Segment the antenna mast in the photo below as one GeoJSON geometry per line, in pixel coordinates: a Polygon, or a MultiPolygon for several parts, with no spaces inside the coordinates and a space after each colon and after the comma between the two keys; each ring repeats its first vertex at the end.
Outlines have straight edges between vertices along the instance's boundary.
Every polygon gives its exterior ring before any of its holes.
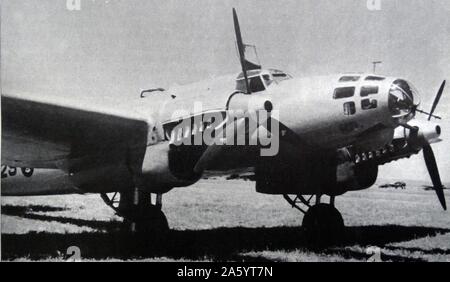
{"type": "Polygon", "coordinates": [[[382,64],[382,61],[374,61],[372,62],[373,66],[373,71],[374,75],[376,72],[376,68],[378,64],[382,64]]]}

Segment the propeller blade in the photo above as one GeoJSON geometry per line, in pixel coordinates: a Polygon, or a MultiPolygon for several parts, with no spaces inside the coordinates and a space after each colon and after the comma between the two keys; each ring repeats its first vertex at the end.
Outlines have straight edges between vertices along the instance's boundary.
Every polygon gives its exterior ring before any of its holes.
{"type": "Polygon", "coordinates": [[[437,94],[432,106],[429,116],[428,121],[430,121],[437,106],[443,93],[445,87],[446,81],[444,80],[437,94]]]}
{"type": "Polygon", "coordinates": [[[233,7],[233,15],[234,25],[236,37],[237,44],[240,60],[240,62],[245,81],[246,89],[248,94],[250,94],[249,82],[248,81],[246,65],[245,60],[245,47],[243,43],[240,28],[236,11],[233,7]]]}
{"type": "Polygon", "coordinates": [[[432,149],[430,145],[428,145],[423,148],[423,153],[426,165],[432,181],[435,190],[439,200],[444,210],[447,210],[446,203],[443,188],[440,177],[434,154],[432,149]]]}

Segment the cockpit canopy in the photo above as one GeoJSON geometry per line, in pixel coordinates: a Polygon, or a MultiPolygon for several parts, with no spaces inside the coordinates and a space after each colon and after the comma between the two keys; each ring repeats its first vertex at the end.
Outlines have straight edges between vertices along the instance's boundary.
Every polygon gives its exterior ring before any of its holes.
{"type": "Polygon", "coordinates": [[[418,103],[415,104],[414,97],[418,98],[418,92],[414,86],[410,83],[401,79],[397,79],[399,80],[395,80],[391,86],[389,93],[389,108],[391,112],[394,117],[402,117],[411,114],[414,110],[415,107],[418,103]]]}
{"type": "MultiPolygon", "coordinates": [[[[268,69],[266,70],[251,70],[247,71],[248,80],[249,84],[250,91],[251,93],[260,92],[266,90],[271,84],[275,83],[277,84],[284,80],[291,79],[291,76],[279,70],[273,69],[268,69]]],[[[241,72],[236,79],[236,91],[247,92],[245,81],[244,74],[241,72]]]]}

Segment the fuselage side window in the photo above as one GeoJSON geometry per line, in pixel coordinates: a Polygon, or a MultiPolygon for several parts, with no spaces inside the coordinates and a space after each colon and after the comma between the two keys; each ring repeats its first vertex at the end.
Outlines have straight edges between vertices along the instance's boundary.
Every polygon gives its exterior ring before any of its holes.
{"type": "Polygon", "coordinates": [[[367,81],[381,81],[385,80],[385,77],[375,76],[369,76],[364,79],[367,81]]]}
{"type": "Polygon", "coordinates": [[[353,97],[355,92],[355,87],[339,87],[341,88],[336,88],[334,91],[333,98],[335,99],[339,99],[353,97]]]}
{"type": "Polygon", "coordinates": [[[361,108],[364,110],[368,110],[377,108],[378,104],[377,105],[377,100],[363,99],[365,100],[361,100],[361,108]]]}
{"type": "Polygon", "coordinates": [[[378,86],[363,86],[361,89],[360,96],[362,97],[366,97],[373,94],[378,94],[379,88],[378,86]]]}
{"type": "Polygon", "coordinates": [[[354,102],[348,102],[343,104],[344,110],[344,114],[348,116],[353,115],[356,113],[356,109],[355,104],[354,102]]]}
{"type": "Polygon", "coordinates": [[[340,78],[339,81],[340,82],[355,82],[359,80],[360,78],[360,76],[344,76],[340,78]]]}

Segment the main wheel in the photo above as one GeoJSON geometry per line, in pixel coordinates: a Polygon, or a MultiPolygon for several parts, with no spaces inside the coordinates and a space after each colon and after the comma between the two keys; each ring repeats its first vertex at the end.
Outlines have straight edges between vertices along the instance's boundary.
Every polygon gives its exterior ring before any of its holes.
{"type": "Polygon", "coordinates": [[[169,233],[169,226],[165,214],[157,207],[152,206],[139,210],[137,209],[133,212],[126,213],[128,216],[124,218],[120,228],[120,235],[121,243],[118,247],[119,252],[126,257],[147,257],[154,254],[154,250],[158,250],[162,244],[167,241],[169,233]]]}
{"type": "Polygon", "coordinates": [[[305,233],[308,246],[317,249],[321,249],[338,243],[342,240],[344,232],[344,222],[342,216],[336,208],[328,204],[322,203],[315,205],[308,210],[303,219],[302,226],[305,233]]]}
{"type": "Polygon", "coordinates": [[[127,212],[127,216],[125,216],[124,221],[124,230],[132,231],[141,234],[149,234],[158,235],[163,234],[169,230],[168,222],[166,217],[162,210],[154,206],[146,206],[145,209],[139,209],[127,212]]]}
{"type": "Polygon", "coordinates": [[[133,193],[115,192],[117,193],[101,194],[103,201],[115,211],[120,216],[124,218],[123,223],[120,229],[123,233],[138,233],[146,235],[153,235],[163,234],[170,229],[169,227],[167,219],[162,210],[160,205],[153,205],[151,202],[150,194],[146,193],[142,193],[138,200],[137,204],[134,202],[133,193]]]}

